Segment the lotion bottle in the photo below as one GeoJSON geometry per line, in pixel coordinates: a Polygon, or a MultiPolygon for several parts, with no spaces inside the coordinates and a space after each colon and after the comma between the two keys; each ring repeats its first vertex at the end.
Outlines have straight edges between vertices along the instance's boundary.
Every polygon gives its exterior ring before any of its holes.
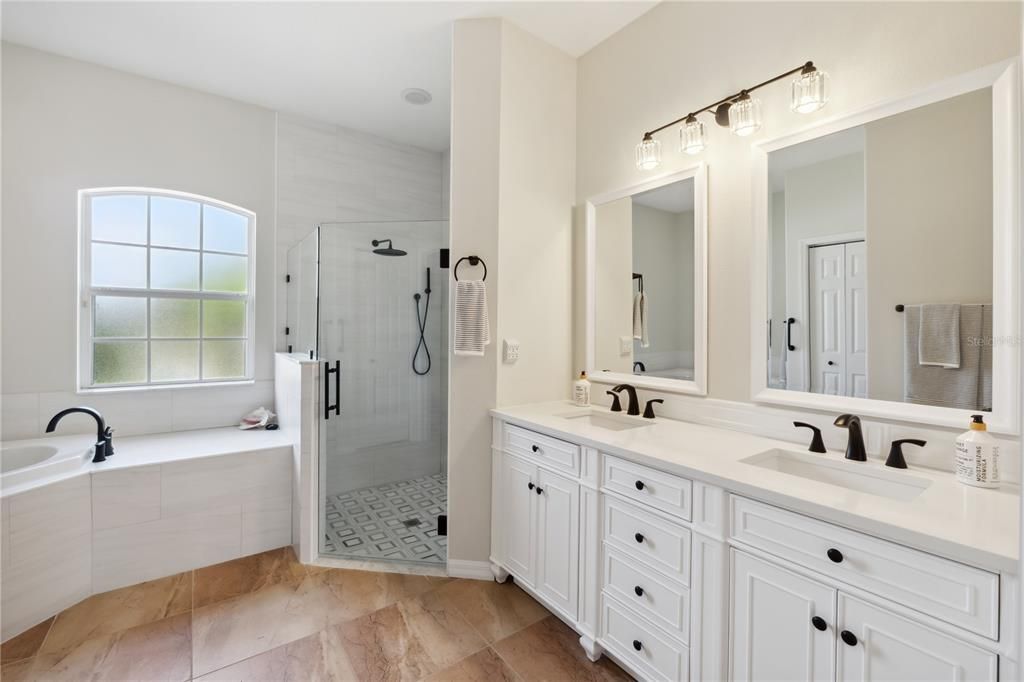
{"type": "Polygon", "coordinates": [[[959,482],[968,485],[986,488],[999,488],[999,472],[998,468],[999,446],[995,438],[988,431],[982,415],[972,415],[971,429],[956,438],[956,475],[959,482]]]}
{"type": "Polygon", "coordinates": [[[586,376],[586,371],[581,371],[579,379],[574,382],[573,389],[573,401],[575,405],[583,407],[590,405],[590,391],[591,385],[586,376]]]}

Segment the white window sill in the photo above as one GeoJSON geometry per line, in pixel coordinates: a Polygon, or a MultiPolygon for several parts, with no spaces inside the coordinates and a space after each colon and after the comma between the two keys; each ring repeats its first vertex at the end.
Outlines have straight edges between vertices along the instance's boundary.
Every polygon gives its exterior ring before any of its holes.
{"type": "Polygon", "coordinates": [[[81,387],[76,390],[77,395],[88,395],[118,393],[127,393],[171,390],[194,389],[251,386],[256,383],[255,379],[244,379],[246,380],[196,383],[167,384],[138,386],[123,386],[101,387],[81,387]]]}

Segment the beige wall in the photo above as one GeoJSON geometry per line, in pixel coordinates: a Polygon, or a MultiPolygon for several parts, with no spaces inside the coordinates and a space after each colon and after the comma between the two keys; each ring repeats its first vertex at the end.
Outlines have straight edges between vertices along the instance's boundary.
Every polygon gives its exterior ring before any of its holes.
{"type": "Polygon", "coordinates": [[[868,124],[866,130],[868,321],[868,396],[888,400],[903,400],[903,318],[893,310],[896,304],[939,303],[992,303],[992,115],[991,88],[984,89],[868,124]]]}
{"type": "MultiPolygon", "coordinates": [[[[694,159],[678,151],[675,128],[663,134],[663,165],[655,173],[637,171],[632,155],[642,132],[752,82],[756,82],[811,59],[831,74],[833,88],[830,104],[819,113],[805,116],[789,112],[789,83],[780,83],[762,90],[765,126],[752,137],[738,138],[708,120],[709,146],[702,156],[709,166],[709,396],[746,402],[750,397],[751,143],[789,133],[818,121],[858,110],[878,101],[903,96],[939,80],[1020,54],[1021,8],[1017,3],[738,3],[662,3],[595,48],[579,60],[577,111],[577,206],[596,194],[612,191],[691,165],[694,159]]],[[[584,337],[576,338],[576,352],[582,357],[584,337]]],[[[583,307],[583,289],[576,296],[577,307],[583,307]]]]}
{"type": "Polygon", "coordinates": [[[477,254],[486,260],[492,341],[484,357],[454,357],[452,361],[449,429],[449,559],[454,562],[488,560],[490,548],[490,500],[491,424],[489,407],[568,397],[571,380],[571,227],[575,153],[575,60],[514,27],[494,18],[455,22],[453,40],[451,184],[451,258],[477,254]],[[501,338],[519,339],[522,354],[516,365],[501,364],[501,338]]]}
{"type": "Polygon", "coordinates": [[[595,358],[594,369],[628,373],[632,371],[632,341],[628,353],[623,355],[620,351],[620,337],[632,338],[632,305],[634,286],[631,281],[632,267],[632,248],[633,214],[632,199],[628,197],[594,207],[598,227],[595,245],[596,280],[595,285],[596,314],[595,321],[595,358]]]}

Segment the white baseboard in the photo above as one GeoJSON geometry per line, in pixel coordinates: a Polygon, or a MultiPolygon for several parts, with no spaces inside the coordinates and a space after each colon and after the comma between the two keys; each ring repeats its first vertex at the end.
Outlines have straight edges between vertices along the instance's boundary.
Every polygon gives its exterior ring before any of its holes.
{"type": "Polygon", "coordinates": [[[491,565],[489,561],[480,561],[448,559],[448,575],[452,577],[482,580],[494,580],[491,570],[491,565]]]}

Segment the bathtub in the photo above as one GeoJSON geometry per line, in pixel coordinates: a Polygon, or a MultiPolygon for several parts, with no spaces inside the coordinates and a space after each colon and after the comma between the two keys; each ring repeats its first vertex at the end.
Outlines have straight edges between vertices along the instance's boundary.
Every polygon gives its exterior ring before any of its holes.
{"type": "Polygon", "coordinates": [[[0,444],[0,491],[5,493],[18,489],[26,488],[56,477],[61,477],[83,471],[92,458],[94,450],[77,442],[54,445],[38,441],[16,441],[0,444]]]}

